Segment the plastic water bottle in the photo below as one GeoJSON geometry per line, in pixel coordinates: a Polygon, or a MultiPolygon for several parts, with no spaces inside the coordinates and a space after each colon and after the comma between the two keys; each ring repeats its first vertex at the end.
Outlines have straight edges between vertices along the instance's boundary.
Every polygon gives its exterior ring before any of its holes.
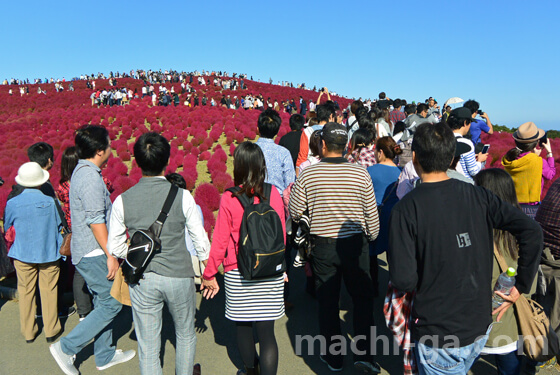
{"type": "Polygon", "coordinates": [[[501,274],[498,279],[495,285],[493,294],[492,299],[492,306],[493,310],[501,306],[504,301],[505,300],[494,292],[501,292],[506,295],[509,295],[511,290],[515,284],[515,278],[516,270],[510,266],[507,271],[501,274]]]}

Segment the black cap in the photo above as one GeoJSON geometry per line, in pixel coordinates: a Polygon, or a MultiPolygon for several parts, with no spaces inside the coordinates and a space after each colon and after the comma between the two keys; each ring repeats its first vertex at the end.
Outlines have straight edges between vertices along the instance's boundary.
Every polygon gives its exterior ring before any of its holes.
{"type": "Polygon", "coordinates": [[[345,145],[348,141],[348,133],[345,126],[339,124],[334,122],[330,122],[325,125],[321,131],[321,136],[324,141],[328,144],[332,144],[345,145]]]}
{"type": "Polygon", "coordinates": [[[468,108],[464,107],[460,107],[451,111],[450,117],[451,116],[452,116],[458,119],[469,120],[473,121],[472,120],[472,113],[468,108]]]}

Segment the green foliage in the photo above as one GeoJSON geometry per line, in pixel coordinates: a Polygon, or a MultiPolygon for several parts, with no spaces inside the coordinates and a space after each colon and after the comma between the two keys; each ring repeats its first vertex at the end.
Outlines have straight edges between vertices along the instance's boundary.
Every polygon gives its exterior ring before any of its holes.
{"type": "MultiPolygon", "coordinates": [[[[493,124],[493,128],[495,132],[502,132],[513,133],[517,130],[516,129],[512,129],[508,127],[503,125],[493,124]]],[[[560,131],[556,130],[547,130],[548,138],[560,138],[560,131]]]]}
{"type": "Polygon", "coordinates": [[[516,130],[514,129],[510,129],[509,127],[502,125],[493,124],[493,128],[495,132],[503,132],[512,133],[516,130]]]}

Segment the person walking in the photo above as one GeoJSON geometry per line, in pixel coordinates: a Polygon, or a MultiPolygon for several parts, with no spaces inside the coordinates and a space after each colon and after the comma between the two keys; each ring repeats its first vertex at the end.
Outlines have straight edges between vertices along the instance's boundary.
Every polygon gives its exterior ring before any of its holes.
{"type": "MultiPolygon", "coordinates": [[[[187,231],[200,259],[205,265],[210,245],[194,200],[188,190],[178,189],[160,234],[161,250],[150,260],[140,282],[129,285],[133,316],[138,340],[140,371],[142,375],[162,375],[161,349],[162,307],[166,305],[173,319],[176,337],[175,374],[180,375],[191,375],[193,371],[196,345],[196,336],[194,324],[196,308],[194,273],[190,254],[187,249],[185,238],[187,231]]],[[[161,135],[152,132],[141,135],[134,145],[134,156],[142,172],[142,177],[138,183],[115,199],[111,216],[111,224],[108,240],[108,249],[112,255],[125,259],[128,251],[127,232],[131,237],[138,231],[150,227],[157,219],[169,193],[172,185],[165,177],[165,169],[169,163],[170,149],[169,142],[161,135]]]]}
{"type": "Polygon", "coordinates": [[[107,162],[111,154],[110,138],[106,128],[96,125],[86,125],[76,130],[75,145],[80,159],[72,175],[70,187],[70,208],[72,215],[72,240],[71,244],[72,262],[83,277],[93,295],[94,310],[67,335],[50,347],[51,354],[63,372],[68,375],[78,375],[79,372],[74,365],[74,356],[94,339],[94,352],[97,369],[104,370],[117,364],[128,361],[136,355],[134,350],[123,351],[116,349],[113,345],[112,328],[114,319],[123,306],[110,295],[113,280],[119,267],[118,260],[107,251],[108,224],[112,206],[109,193],[101,175],[101,169],[107,162]]]}
{"type": "MultiPolygon", "coordinates": [[[[332,122],[327,124],[320,130],[322,153],[321,161],[306,168],[301,174],[292,188],[289,205],[289,211],[294,221],[299,221],[305,213],[309,212],[311,241],[314,246],[312,257],[312,266],[319,305],[319,321],[320,333],[326,340],[326,348],[331,348],[341,334],[339,311],[339,303],[342,278],[352,299],[353,309],[354,337],[359,337],[354,354],[354,366],[357,370],[372,374],[380,373],[380,367],[374,360],[370,350],[372,342],[374,288],[370,273],[369,241],[376,240],[379,230],[379,222],[374,192],[371,179],[365,168],[359,165],[350,163],[342,155],[348,140],[348,134],[345,126],[332,122]]],[[[340,352],[322,352],[320,358],[331,371],[343,371],[343,357],[340,352]]]]}
{"type": "Polygon", "coordinates": [[[203,275],[202,291],[205,298],[212,298],[220,291],[216,278],[219,267],[222,263],[225,271],[226,317],[236,323],[237,343],[245,369],[238,371],[238,375],[244,374],[253,375],[276,375],[278,365],[278,348],[274,332],[274,322],[284,316],[284,287],[285,277],[281,274],[275,277],[253,280],[246,280],[239,271],[237,260],[240,242],[240,232],[244,209],[237,196],[243,194],[255,199],[255,204],[265,200],[279,216],[282,226],[282,238],[285,238],[285,218],[283,202],[278,190],[269,185],[270,197],[265,194],[265,183],[266,167],[263,152],[258,145],[247,141],[240,144],[234,152],[234,183],[242,189],[234,195],[231,191],[225,191],[221,199],[208,263],[203,275]],[[260,351],[257,357],[253,329],[258,339],[260,351]]]}

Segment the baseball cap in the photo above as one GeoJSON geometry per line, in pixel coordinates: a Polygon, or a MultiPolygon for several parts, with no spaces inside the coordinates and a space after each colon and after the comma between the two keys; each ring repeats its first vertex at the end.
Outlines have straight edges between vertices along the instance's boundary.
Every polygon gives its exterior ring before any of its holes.
{"type": "Polygon", "coordinates": [[[460,107],[451,111],[450,117],[451,116],[452,116],[458,119],[468,120],[472,120],[472,114],[470,110],[468,108],[464,107],[460,107]]]}
{"type": "Polygon", "coordinates": [[[334,122],[329,122],[323,126],[321,132],[321,136],[324,141],[328,144],[332,144],[345,145],[348,141],[348,133],[345,126],[339,124],[334,122]]]}

